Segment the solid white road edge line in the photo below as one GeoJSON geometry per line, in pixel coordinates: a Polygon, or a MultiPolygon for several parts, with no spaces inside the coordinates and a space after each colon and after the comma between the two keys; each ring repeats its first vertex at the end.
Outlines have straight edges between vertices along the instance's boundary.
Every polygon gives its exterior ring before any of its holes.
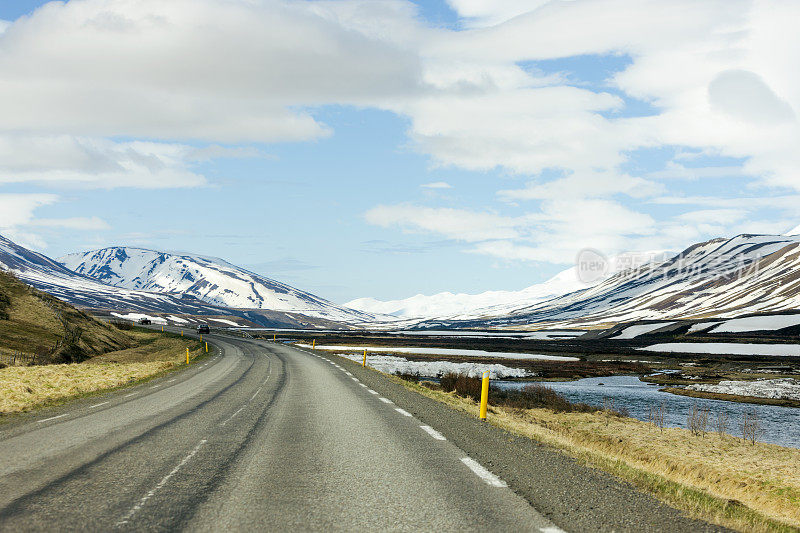
{"type": "Polygon", "coordinates": [[[446,439],[442,434],[435,430],[431,427],[426,425],[421,425],[420,428],[424,430],[427,433],[433,438],[437,440],[440,440],[445,441],[446,439]]]}
{"type": "Polygon", "coordinates": [[[403,415],[403,416],[412,417],[412,415],[408,412],[400,408],[396,408],[395,410],[399,413],[403,415]]]}
{"type": "Polygon", "coordinates": [[[470,457],[465,457],[460,460],[486,483],[491,486],[498,487],[507,487],[506,483],[470,457]]]}

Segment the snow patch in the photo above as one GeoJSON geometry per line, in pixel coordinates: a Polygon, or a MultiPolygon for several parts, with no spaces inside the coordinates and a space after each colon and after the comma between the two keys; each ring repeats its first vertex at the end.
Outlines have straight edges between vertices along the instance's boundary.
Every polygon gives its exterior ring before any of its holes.
{"type": "MultiPolygon", "coordinates": [[[[500,358],[509,359],[532,360],[577,361],[576,357],[521,353],[513,352],[493,352],[480,350],[436,348],[414,347],[382,347],[360,346],[328,345],[316,346],[316,350],[335,351],[351,351],[362,352],[366,349],[368,353],[399,353],[445,355],[454,356],[500,358]]],[[[312,344],[299,343],[296,345],[306,348],[312,348],[312,344]]]]}
{"type": "Polygon", "coordinates": [[[711,333],[734,333],[758,331],[773,331],[793,326],[800,325],[800,314],[794,314],[790,315],[777,315],[748,317],[728,320],[711,330],[711,333]]]}
{"type": "MultiPolygon", "coordinates": [[[[440,377],[448,373],[465,374],[474,377],[481,376],[485,370],[489,370],[491,379],[521,378],[534,375],[523,369],[508,367],[498,364],[461,363],[442,361],[410,361],[404,358],[395,356],[367,355],[367,365],[381,372],[392,374],[397,373],[418,375],[422,377],[440,377]]],[[[341,353],[336,355],[361,363],[363,359],[362,355],[341,353]]]]}
{"type": "Polygon", "coordinates": [[[643,324],[630,326],[624,329],[618,334],[610,338],[621,340],[628,339],[632,339],[655,330],[674,324],[674,322],[659,322],[661,323],[643,324]]]}
{"type": "Polygon", "coordinates": [[[155,324],[167,324],[167,322],[164,318],[140,313],[131,313],[123,314],[112,312],[111,311],[110,315],[123,319],[139,322],[138,321],[144,318],[151,320],[155,324]]]}
{"type": "Polygon", "coordinates": [[[758,344],[736,343],[661,343],[642,348],[637,348],[640,350],[661,352],[692,353],[724,354],[731,355],[760,355],[786,357],[796,357],[800,356],[800,345],[794,344],[758,344]]]}
{"type": "Polygon", "coordinates": [[[725,394],[763,398],[776,399],[787,399],[800,400],[800,380],[789,378],[782,378],[780,379],[762,379],[754,381],[740,381],[728,380],[720,381],[719,384],[704,384],[690,385],[686,387],[689,390],[712,393],[725,394]]]}

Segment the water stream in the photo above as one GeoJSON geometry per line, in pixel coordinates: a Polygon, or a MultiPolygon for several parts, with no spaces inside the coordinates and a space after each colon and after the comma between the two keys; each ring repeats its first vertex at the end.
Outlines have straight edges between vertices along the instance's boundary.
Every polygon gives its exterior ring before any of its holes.
{"type": "MultiPolygon", "coordinates": [[[[717,412],[725,411],[728,421],[728,432],[740,437],[739,423],[745,411],[755,409],[760,419],[763,429],[761,441],[789,447],[800,448],[800,408],[749,404],[681,396],[659,391],[659,387],[639,380],[637,376],[613,376],[598,378],[589,378],[568,382],[542,382],[574,402],[583,402],[594,405],[602,406],[607,398],[612,400],[615,407],[628,409],[630,416],[642,420],[646,420],[651,407],[660,405],[665,402],[667,414],[665,419],[669,427],[687,427],[687,418],[693,406],[706,407],[710,410],[712,423],[716,420],[717,412]]],[[[494,381],[494,386],[513,388],[521,387],[533,382],[494,381]]]]}

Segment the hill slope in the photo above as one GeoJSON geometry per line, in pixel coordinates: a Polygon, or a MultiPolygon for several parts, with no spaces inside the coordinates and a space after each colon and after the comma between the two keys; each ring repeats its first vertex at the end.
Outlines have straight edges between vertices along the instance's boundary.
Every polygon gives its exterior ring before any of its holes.
{"type": "Polygon", "coordinates": [[[106,284],[131,290],[141,290],[160,294],[187,295],[212,305],[241,309],[256,309],[303,314],[312,317],[338,321],[357,322],[371,321],[375,319],[375,315],[340,306],[309,293],[243,269],[220,259],[186,254],[170,253],[130,247],[111,247],[88,252],[72,254],[63,257],[58,260],[70,270],[106,284]]]}
{"type": "Polygon", "coordinates": [[[0,271],[0,353],[7,354],[14,351],[37,355],[37,362],[77,362],[95,355],[132,346],[132,340],[118,329],[94,319],[85,313],[47,294],[26,285],[7,272],[0,271]]]}

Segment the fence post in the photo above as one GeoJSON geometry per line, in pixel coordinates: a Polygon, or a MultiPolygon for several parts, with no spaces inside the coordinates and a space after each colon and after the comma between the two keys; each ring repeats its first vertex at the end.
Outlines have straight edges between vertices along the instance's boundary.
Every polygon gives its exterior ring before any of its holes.
{"type": "Polygon", "coordinates": [[[483,373],[482,385],[481,398],[479,418],[485,420],[487,416],[488,397],[489,389],[489,377],[490,373],[488,370],[483,373]]]}

